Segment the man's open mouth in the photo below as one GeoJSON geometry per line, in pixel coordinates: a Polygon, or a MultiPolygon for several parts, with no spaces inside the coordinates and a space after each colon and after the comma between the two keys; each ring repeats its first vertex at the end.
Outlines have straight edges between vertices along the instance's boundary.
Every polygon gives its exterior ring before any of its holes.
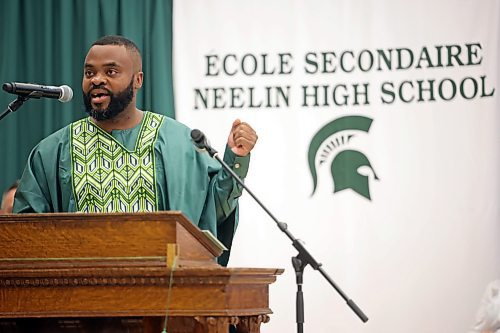
{"type": "Polygon", "coordinates": [[[109,92],[99,89],[95,89],[90,93],[92,103],[97,104],[101,104],[107,101],[108,101],[110,95],[109,92]]]}

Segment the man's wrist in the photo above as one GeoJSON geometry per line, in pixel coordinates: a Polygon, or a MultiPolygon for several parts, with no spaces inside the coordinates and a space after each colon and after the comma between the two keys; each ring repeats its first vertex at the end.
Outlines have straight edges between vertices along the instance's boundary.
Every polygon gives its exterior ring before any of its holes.
{"type": "Polygon", "coordinates": [[[250,160],[250,153],[245,156],[240,156],[234,153],[230,147],[227,144],[226,147],[223,160],[241,179],[245,178],[248,172],[250,160]]]}

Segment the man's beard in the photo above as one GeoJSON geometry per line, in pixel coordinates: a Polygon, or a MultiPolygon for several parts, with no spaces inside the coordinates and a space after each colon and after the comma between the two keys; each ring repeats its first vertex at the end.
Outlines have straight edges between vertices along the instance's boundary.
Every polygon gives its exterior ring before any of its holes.
{"type": "Polygon", "coordinates": [[[83,91],[83,99],[85,107],[85,112],[90,116],[96,120],[101,121],[113,119],[119,114],[124,111],[126,107],[130,104],[133,98],[133,77],[129,85],[129,86],[122,91],[114,95],[110,90],[100,86],[93,86],[91,90],[86,95],[83,91]],[[103,110],[93,110],[91,103],[91,91],[96,88],[106,90],[109,94],[110,100],[107,108],[103,110]]]}

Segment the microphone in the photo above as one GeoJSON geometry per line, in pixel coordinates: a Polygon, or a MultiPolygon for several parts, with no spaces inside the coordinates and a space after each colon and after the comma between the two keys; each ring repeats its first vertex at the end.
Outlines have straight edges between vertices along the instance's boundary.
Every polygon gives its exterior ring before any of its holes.
{"type": "Polygon", "coordinates": [[[200,150],[206,150],[211,157],[214,157],[215,154],[217,154],[217,151],[211,147],[204,133],[197,129],[193,129],[191,132],[191,136],[194,146],[200,150]]]}
{"type": "Polygon", "coordinates": [[[63,85],[59,87],[55,86],[47,86],[35,84],[23,83],[12,82],[10,83],[4,83],[2,87],[3,90],[9,93],[16,94],[28,98],[39,98],[44,97],[57,99],[62,102],[67,102],[71,100],[73,96],[73,92],[71,88],[67,85],[63,85]]]}

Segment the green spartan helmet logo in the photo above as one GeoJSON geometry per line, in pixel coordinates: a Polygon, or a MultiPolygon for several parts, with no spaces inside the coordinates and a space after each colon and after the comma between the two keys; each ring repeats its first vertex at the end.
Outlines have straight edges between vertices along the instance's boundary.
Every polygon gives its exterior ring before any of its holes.
{"type": "MultiPolygon", "coordinates": [[[[355,135],[350,133],[357,131],[368,133],[372,123],[372,119],[360,116],[346,116],[334,120],[324,126],[315,134],[310,144],[308,152],[308,159],[309,167],[313,181],[313,191],[311,195],[315,193],[317,186],[316,158],[321,147],[325,147],[321,150],[319,161],[320,166],[326,162],[328,156],[333,152],[342,149],[343,145],[347,145],[355,135]],[[341,133],[344,131],[350,131],[346,133],[341,133]]],[[[331,165],[331,171],[334,187],[334,193],[347,189],[351,189],[360,195],[371,201],[369,186],[369,177],[358,173],[359,168],[364,166],[369,167],[372,171],[376,180],[378,179],[367,157],[362,153],[356,150],[341,150],[333,159],[331,165]]]]}

